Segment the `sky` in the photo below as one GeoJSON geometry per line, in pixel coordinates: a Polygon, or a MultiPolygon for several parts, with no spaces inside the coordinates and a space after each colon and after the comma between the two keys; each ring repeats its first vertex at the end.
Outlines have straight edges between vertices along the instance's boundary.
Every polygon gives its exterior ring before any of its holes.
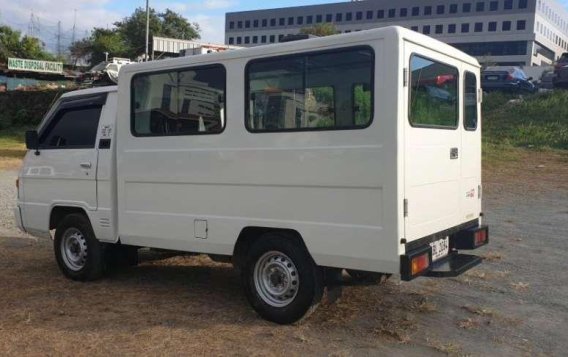
{"type": "MultiPolygon", "coordinates": [[[[76,22],[75,39],[85,37],[93,27],[112,27],[113,22],[129,15],[138,7],[145,7],[145,0],[0,0],[0,24],[6,24],[27,34],[32,12],[36,26],[36,36],[39,28],[39,37],[45,42],[48,49],[53,51],[56,47],[58,28],[58,22],[61,21],[61,39],[62,47],[67,47],[73,37],[73,26],[76,9],[76,22]]],[[[160,11],[169,8],[181,14],[191,22],[197,22],[201,28],[201,37],[203,41],[217,43],[224,43],[224,16],[226,12],[253,10],[263,8],[272,8],[338,2],[343,0],[274,0],[262,2],[255,0],[150,0],[150,6],[160,11]]],[[[564,4],[568,9],[568,0],[555,0],[564,4]]]]}

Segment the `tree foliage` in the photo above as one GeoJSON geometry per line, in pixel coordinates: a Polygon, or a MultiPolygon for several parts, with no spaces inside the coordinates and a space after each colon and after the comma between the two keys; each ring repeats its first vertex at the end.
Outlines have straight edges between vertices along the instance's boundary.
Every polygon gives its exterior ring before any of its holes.
{"type": "Polygon", "coordinates": [[[333,23],[322,23],[318,24],[313,25],[315,26],[310,27],[302,28],[299,33],[323,37],[326,36],[335,35],[333,34],[338,34],[339,32],[336,27],[333,23]]]}
{"type": "Polygon", "coordinates": [[[24,36],[23,37],[20,31],[15,30],[8,26],[0,26],[0,62],[6,63],[9,57],[13,57],[29,59],[48,60],[55,60],[54,56],[44,50],[44,45],[40,40],[34,37],[24,36]]]}
{"type": "MultiPolygon", "coordinates": [[[[72,55],[77,58],[89,58],[91,64],[95,64],[105,59],[105,52],[109,52],[109,57],[125,57],[133,59],[144,53],[145,47],[146,19],[146,10],[138,7],[132,15],[114,23],[114,29],[95,28],[90,37],[73,43],[70,48],[72,55]]],[[[153,36],[161,36],[182,39],[195,39],[200,37],[198,24],[190,22],[179,14],[169,9],[159,13],[150,8],[149,25],[150,42],[153,36]]],[[[149,45],[151,51],[151,41],[149,45]]]]}

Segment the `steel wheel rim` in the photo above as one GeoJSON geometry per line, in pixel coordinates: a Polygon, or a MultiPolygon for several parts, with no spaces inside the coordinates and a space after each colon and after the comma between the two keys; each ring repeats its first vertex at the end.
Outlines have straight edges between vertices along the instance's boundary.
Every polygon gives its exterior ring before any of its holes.
{"type": "Polygon", "coordinates": [[[264,302],[274,307],[283,307],[289,305],[297,295],[300,282],[298,273],[294,263],[288,256],[283,253],[276,251],[269,251],[261,256],[257,261],[254,268],[253,277],[256,290],[258,294],[264,302]]]}
{"type": "Polygon", "coordinates": [[[60,244],[61,254],[65,264],[68,268],[74,271],[78,271],[85,267],[87,259],[87,242],[82,232],[75,228],[68,228],[64,233],[60,244]]]}

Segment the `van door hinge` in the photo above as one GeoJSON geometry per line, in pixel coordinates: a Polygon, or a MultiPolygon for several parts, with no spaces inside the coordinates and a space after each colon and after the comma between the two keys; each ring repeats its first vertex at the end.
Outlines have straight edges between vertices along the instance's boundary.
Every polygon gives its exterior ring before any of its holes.
{"type": "Polygon", "coordinates": [[[407,87],[408,83],[408,68],[403,68],[403,87],[407,87]]]}
{"type": "Polygon", "coordinates": [[[404,217],[408,217],[408,199],[404,199],[403,202],[403,207],[404,217]]]}

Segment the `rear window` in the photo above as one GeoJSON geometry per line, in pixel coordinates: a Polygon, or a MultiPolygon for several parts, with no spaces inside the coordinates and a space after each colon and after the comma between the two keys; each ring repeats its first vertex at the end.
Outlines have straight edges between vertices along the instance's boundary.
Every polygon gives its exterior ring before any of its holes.
{"type": "Polygon", "coordinates": [[[409,119],[412,126],[421,127],[444,128],[457,128],[458,118],[458,78],[459,76],[457,68],[423,57],[416,55],[412,55],[410,62],[410,98],[409,119]]]}
{"type": "Polygon", "coordinates": [[[465,73],[464,90],[464,125],[466,130],[476,130],[478,121],[478,108],[477,104],[478,100],[477,95],[477,78],[473,73],[467,72],[465,73]]]}

